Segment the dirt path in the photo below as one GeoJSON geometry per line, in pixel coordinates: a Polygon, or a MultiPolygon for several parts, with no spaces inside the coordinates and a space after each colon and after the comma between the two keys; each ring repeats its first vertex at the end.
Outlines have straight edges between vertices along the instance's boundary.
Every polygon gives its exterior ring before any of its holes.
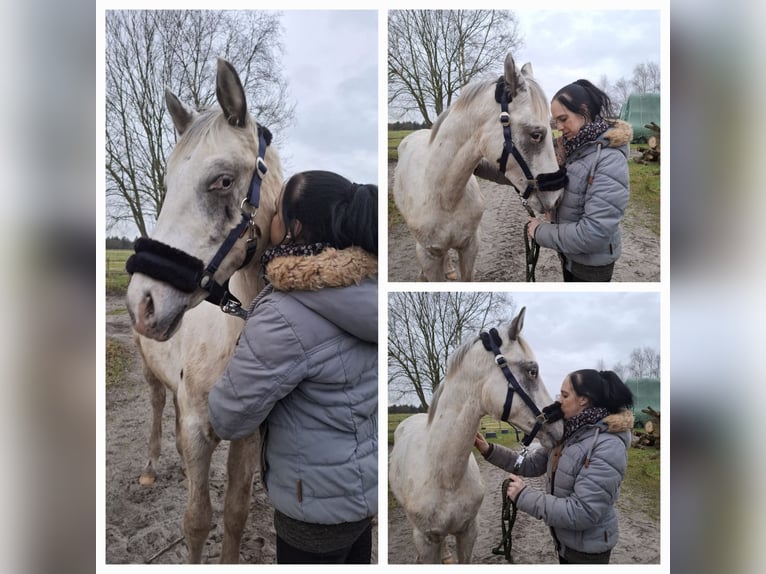
{"type": "MultiPolygon", "coordinates": [[[[645,503],[623,491],[617,505],[619,524],[619,541],[612,552],[611,564],[660,564],[660,523],[650,518],[643,510],[645,503]]],[[[504,556],[492,554],[492,549],[498,545],[501,539],[501,484],[508,474],[478,457],[479,466],[485,483],[485,495],[478,517],[479,534],[473,552],[473,562],[481,564],[506,564],[504,556]]],[[[558,564],[549,529],[543,522],[519,511],[512,532],[512,557],[514,564],[558,564]]],[[[389,508],[388,527],[388,564],[414,564],[416,558],[410,525],[401,507],[389,508]]],[[[544,489],[544,477],[524,479],[530,488],[544,489]]],[[[450,538],[452,552],[455,557],[454,539],[450,538]]]]}
{"type": "MultiPolygon", "coordinates": [[[[511,188],[485,180],[479,179],[480,186],[485,196],[487,206],[479,226],[480,246],[474,272],[474,280],[486,282],[526,282],[525,249],[522,235],[527,216],[515,191],[511,188]]],[[[660,281],[660,239],[640,224],[640,217],[629,213],[622,225],[623,252],[615,266],[613,282],[647,282],[660,281]]],[[[388,281],[417,282],[419,269],[415,255],[415,243],[405,223],[392,226],[388,231],[388,281]]],[[[536,270],[536,282],[562,282],[559,260],[554,250],[541,248],[536,270]]],[[[388,166],[389,191],[393,189],[393,173],[396,163],[390,162],[388,166]]]]}
{"type": "MultiPolygon", "coordinates": [[[[106,483],[105,487],[106,559],[107,564],[143,564],[155,556],[153,564],[176,564],[185,562],[187,554],[182,537],[182,521],[187,495],[186,482],[175,445],[172,397],[168,396],[163,418],[162,452],[157,471],[157,482],[151,487],[139,486],[138,478],[145,462],[151,412],[148,389],[141,374],[141,362],[134,345],[127,313],[109,314],[113,310],[125,309],[122,298],[108,297],[106,305],[106,336],[124,345],[130,353],[131,365],[124,377],[106,389],[106,483]]],[[[270,564],[275,562],[275,534],[273,526],[273,510],[265,492],[256,477],[250,513],[241,548],[240,562],[270,564]]],[[[223,499],[225,486],[227,442],[223,442],[214,453],[211,469],[211,497],[213,512],[211,531],[203,555],[203,562],[218,562],[223,532],[223,499]]],[[[373,530],[373,562],[377,562],[377,526],[373,530]]]]}

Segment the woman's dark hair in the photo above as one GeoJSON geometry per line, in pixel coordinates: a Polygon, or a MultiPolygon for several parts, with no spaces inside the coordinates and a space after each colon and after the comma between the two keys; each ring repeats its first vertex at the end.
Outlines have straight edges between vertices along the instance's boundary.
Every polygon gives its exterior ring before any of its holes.
{"type": "Polygon", "coordinates": [[[599,371],[591,369],[582,369],[569,374],[569,378],[576,395],[588,397],[592,406],[606,408],[611,413],[616,413],[623,409],[632,407],[634,398],[630,389],[626,386],[618,375],[612,371],[599,371]]]}
{"type": "Polygon", "coordinates": [[[584,79],[580,79],[563,87],[554,95],[553,100],[557,100],[566,108],[574,113],[585,117],[588,122],[593,121],[595,117],[599,116],[603,118],[607,118],[612,117],[613,112],[611,100],[607,94],[598,88],[589,81],[584,79]]]}
{"type": "Polygon", "coordinates": [[[368,184],[356,184],[333,172],[316,170],[297,173],[287,181],[282,200],[282,214],[285,227],[292,235],[294,240],[300,240],[306,243],[326,243],[338,249],[354,246],[358,246],[370,253],[377,255],[378,243],[378,189],[376,185],[368,184]],[[300,228],[295,224],[296,220],[300,222],[300,228]]]}

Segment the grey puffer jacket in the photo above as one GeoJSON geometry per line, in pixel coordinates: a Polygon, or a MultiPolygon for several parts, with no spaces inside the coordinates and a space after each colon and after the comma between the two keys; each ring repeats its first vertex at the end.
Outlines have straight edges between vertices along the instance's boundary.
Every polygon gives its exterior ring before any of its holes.
{"type": "Polygon", "coordinates": [[[216,434],[226,440],[252,435],[264,421],[262,458],[264,481],[274,507],[293,519],[315,524],[338,524],[362,520],[377,514],[378,392],[377,259],[359,248],[341,250],[327,249],[317,255],[276,257],[266,268],[271,285],[256,298],[243,332],[223,376],[211,390],[208,402],[210,420],[216,434]]]}
{"type": "Polygon", "coordinates": [[[629,175],[627,161],[632,133],[631,125],[617,119],[610,128],[594,141],[583,145],[574,151],[565,161],[569,182],[560,203],[553,213],[551,223],[541,223],[535,231],[535,240],[542,246],[554,249],[563,254],[569,262],[574,261],[585,265],[600,266],[612,263],[618,259],[621,253],[620,225],[629,199],[629,175]],[[592,183],[588,183],[592,176],[592,183]]]}
{"type": "MultiPolygon", "coordinates": [[[[518,474],[522,476],[539,476],[547,472],[547,493],[527,486],[520,493],[516,502],[517,508],[543,521],[550,527],[559,543],[559,552],[564,554],[567,547],[584,553],[601,553],[613,548],[618,539],[618,526],[615,506],[627,465],[627,449],[630,445],[633,415],[628,409],[608,416],[595,425],[587,425],[574,432],[563,444],[556,470],[552,472],[556,449],[539,449],[531,452],[523,462],[518,474]]],[[[516,452],[496,444],[485,457],[492,464],[511,471],[516,460],[516,452]]]]}

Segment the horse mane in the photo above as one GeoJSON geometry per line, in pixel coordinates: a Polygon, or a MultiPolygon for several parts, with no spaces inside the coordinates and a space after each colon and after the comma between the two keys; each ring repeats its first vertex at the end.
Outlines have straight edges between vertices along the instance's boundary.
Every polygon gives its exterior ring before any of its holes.
{"type": "MultiPolygon", "coordinates": [[[[464,87],[455,103],[440,114],[432,126],[429,142],[432,142],[438,132],[441,125],[453,108],[458,109],[470,106],[474,100],[488,88],[495,85],[496,80],[483,80],[470,83],[464,87]]],[[[524,80],[528,89],[520,93],[528,93],[531,100],[533,109],[536,117],[541,121],[547,125],[549,111],[547,99],[539,83],[532,77],[525,76],[524,80]]]]}
{"type": "Polygon", "coordinates": [[[431,404],[428,410],[428,424],[430,424],[438,405],[438,401],[447,379],[451,378],[454,373],[461,365],[467,353],[478,339],[478,336],[460,345],[449,357],[448,362],[447,373],[444,380],[439,386],[433,395],[431,404]]]}

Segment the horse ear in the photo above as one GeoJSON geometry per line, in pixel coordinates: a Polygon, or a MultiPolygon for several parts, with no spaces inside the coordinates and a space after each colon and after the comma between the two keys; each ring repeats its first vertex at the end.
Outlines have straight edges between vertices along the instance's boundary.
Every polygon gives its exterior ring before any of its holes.
{"type": "Polygon", "coordinates": [[[523,328],[523,324],[525,313],[525,307],[523,307],[517,316],[513,320],[509,329],[508,335],[511,340],[516,340],[523,328]]]}
{"type": "Polygon", "coordinates": [[[504,66],[504,73],[505,83],[507,87],[507,92],[510,94],[511,98],[515,97],[517,93],[517,78],[515,64],[511,53],[509,52],[506,56],[504,66]]]}
{"type": "Polygon", "coordinates": [[[196,114],[193,110],[191,110],[184,105],[167,87],[165,90],[165,98],[167,107],[175,127],[179,136],[183,134],[192,122],[196,114]]]}
{"type": "Polygon", "coordinates": [[[522,67],[521,71],[521,75],[525,77],[532,78],[534,77],[533,72],[532,66],[530,62],[526,62],[522,67]]]}
{"type": "Polygon", "coordinates": [[[219,103],[229,124],[236,127],[245,125],[247,117],[247,104],[244,92],[239,76],[231,64],[222,58],[218,58],[217,63],[217,74],[216,95],[219,103]]]}

